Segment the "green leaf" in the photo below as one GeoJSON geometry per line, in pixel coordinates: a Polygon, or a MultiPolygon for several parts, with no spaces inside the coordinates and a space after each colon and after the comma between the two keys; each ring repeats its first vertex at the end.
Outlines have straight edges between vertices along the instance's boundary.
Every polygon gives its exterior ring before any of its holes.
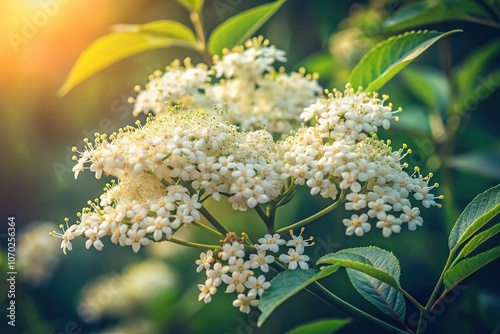
{"type": "Polygon", "coordinates": [[[340,267],[336,266],[328,266],[322,270],[314,269],[286,271],[280,273],[271,280],[271,287],[264,293],[259,302],[259,308],[262,313],[258,320],[258,326],[259,328],[275,309],[285,301],[312,283],[337,271],[340,267]]]}
{"type": "Polygon", "coordinates": [[[463,259],[454,266],[445,272],[443,282],[446,290],[451,290],[458,284],[466,278],[484,266],[500,257],[500,245],[494,248],[484,252],[472,257],[463,259]]]}
{"type": "Polygon", "coordinates": [[[443,1],[421,1],[407,4],[403,6],[390,18],[383,22],[382,27],[384,31],[398,31],[411,29],[445,21],[456,20],[467,20],[472,21],[478,18],[490,21],[491,17],[488,13],[481,5],[474,1],[468,0],[445,0],[443,1]]]}
{"type": "Polygon", "coordinates": [[[330,334],[335,333],[347,325],[351,320],[350,318],[342,319],[335,319],[324,319],[311,322],[297,327],[287,332],[286,334],[330,334]]]}
{"type": "Polygon", "coordinates": [[[202,9],[204,4],[204,0],[176,0],[187,9],[190,11],[192,11],[200,13],[202,9]]]}
{"type": "Polygon", "coordinates": [[[176,21],[168,20],[158,20],[139,25],[137,24],[116,24],[111,27],[112,31],[116,33],[125,32],[136,32],[149,34],[157,37],[170,38],[178,40],[190,42],[194,44],[197,42],[196,36],[192,30],[188,27],[183,24],[176,21]]]}
{"type": "Polygon", "coordinates": [[[500,149],[487,151],[475,152],[443,158],[444,165],[449,168],[453,168],[460,171],[472,173],[494,179],[500,179],[500,149]]]}
{"type": "Polygon", "coordinates": [[[447,79],[443,73],[433,68],[427,67],[414,66],[412,65],[401,73],[404,83],[410,88],[411,92],[423,102],[430,110],[439,111],[443,110],[448,106],[451,92],[450,86],[447,79]]]}
{"type": "Polygon", "coordinates": [[[492,227],[476,235],[466,244],[457,257],[459,259],[466,257],[476,249],[482,244],[500,232],[500,224],[498,223],[492,227]]]}
{"type": "Polygon", "coordinates": [[[221,55],[224,48],[232,48],[233,46],[240,45],[251,36],[284,4],[286,0],[280,0],[275,2],[259,6],[248,10],[233,16],[216,27],[209,37],[208,44],[209,51],[214,55],[221,55]]]}
{"type": "Polygon", "coordinates": [[[111,33],[100,38],[95,41],[80,55],[65,82],[58,92],[61,97],[72,89],[78,84],[100,71],[121,60],[133,55],[150,50],[174,46],[179,46],[196,49],[196,39],[192,31],[187,27],[175,21],[156,21],[141,26],[129,25],[123,25],[117,29],[129,30],[124,32],[111,33]]]}
{"type": "Polygon", "coordinates": [[[460,30],[453,30],[445,33],[434,31],[428,31],[408,32],[401,35],[395,36],[379,43],[366,54],[355,67],[352,71],[350,81],[354,87],[362,86],[367,91],[374,91],[379,89],[389,80],[437,41],[444,37],[462,31],[460,30]]]}
{"type": "Polygon", "coordinates": [[[489,189],[472,200],[461,214],[459,217],[452,230],[449,237],[449,247],[450,251],[454,251],[458,247],[481,228],[490,220],[500,212],[500,185],[498,185],[489,189]]]}
{"type": "Polygon", "coordinates": [[[403,321],[405,317],[406,309],[406,304],[399,285],[400,269],[399,261],[393,254],[377,247],[363,247],[357,248],[345,249],[335,253],[327,254],[318,260],[318,264],[322,264],[326,263],[343,266],[347,268],[347,272],[352,284],[361,295],[384,313],[398,320],[403,321]]]}
{"type": "Polygon", "coordinates": [[[348,252],[348,249],[347,249],[334,253],[326,254],[317,261],[317,265],[329,264],[336,265],[357,270],[362,272],[379,280],[395,288],[399,288],[399,285],[395,278],[390,275],[384,271],[378,268],[374,267],[371,261],[360,255],[348,252]]]}

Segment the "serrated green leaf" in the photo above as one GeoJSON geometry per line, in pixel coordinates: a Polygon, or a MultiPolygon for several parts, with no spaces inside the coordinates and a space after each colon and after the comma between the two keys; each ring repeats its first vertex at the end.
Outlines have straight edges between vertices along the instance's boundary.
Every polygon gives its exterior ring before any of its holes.
{"type": "Polygon", "coordinates": [[[472,200],[461,214],[451,231],[449,238],[449,248],[451,252],[458,247],[481,228],[490,220],[500,212],[500,185],[498,185],[489,189],[472,200]]]}
{"type": "Polygon", "coordinates": [[[457,263],[457,264],[445,272],[443,282],[446,290],[450,290],[466,278],[484,266],[500,257],[500,245],[494,248],[469,258],[466,258],[457,263]]]}
{"type": "Polygon", "coordinates": [[[498,223],[492,227],[486,230],[481,232],[476,235],[466,244],[457,257],[459,259],[466,257],[476,249],[482,244],[500,232],[500,224],[498,223]]]}
{"type": "Polygon", "coordinates": [[[287,332],[286,334],[331,334],[335,333],[340,330],[348,324],[352,320],[349,318],[344,319],[325,319],[319,320],[302,325],[295,328],[287,332]]]}
{"type": "Polygon", "coordinates": [[[379,89],[389,80],[437,41],[444,37],[462,31],[460,30],[453,30],[445,33],[434,31],[428,31],[410,32],[397,36],[392,37],[379,43],[366,54],[355,67],[352,71],[350,81],[354,87],[362,86],[367,91],[374,91],[379,89]]]}
{"type": "Polygon", "coordinates": [[[371,261],[360,255],[348,252],[348,250],[343,250],[338,252],[328,254],[322,257],[317,261],[317,265],[329,264],[333,265],[337,265],[348,268],[354,269],[360,271],[385,283],[395,288],[399,288],[399,285],[395,278],[390,275],[382,270],[374,267],[371,261]]]}
{"type": "Polygon", "coordinates": [[[190,11],[192,11],[200,13],[202,9],[204,4],[204,0],[175,0],[178,2],[190,11]]]}
{"type": "Polygon", "coordinates": [[[410,88],[411,92],[423,102],[424,102],[426,106],[432,110],[438,111],[443,110],[448,106],[450,97],[451,89],[448,81],[444,74],[444,73],[433,68],[428,67],[414,66],[412,65],[401,73],[402,78],[406,85],[410,88]]]}
{"type": "Polygon", "coordinates": [[[275,2],[259,6],[248,10],[233,16],[216,27],[209,37],[208,44],[208,49],[212,55],[221,55],[223,48],[232,48],[233,46],[240,45],[251,36],[284,4],[286,0],[280,0],[275,2]]]}
{"type": "Polygon", "coordinates": [[[264,293],[259,302],[259,306],[258,307],[262,313],[258,320],[258,326],[259,328],[275,309],[285,301],[312,283],[337,271],[340,267],[336,266],[328,266],[322,270],[314,269],[286,271],[280,273],[271,280],[271,287],[264,293]]]}
{"type": "Polygon", "coordinates": [[[345,267],[351,282],[355,288],[362,296],[379,309],[386,314],[400,321],[404,321],[406,310],[406,306],[404,297],[400,291],[399,281],[400,273],[400,267],[399,262],[393,254],[377,247],[363,247],[355,248],[345,249],[335,253],[326,255],[318,260],[318,263],[330,262],[333,258],[333,264],[338,264],[345,267]]]}
{"type": "Polygon", "coordinates": [[[113,33],[103,36],[95,41],[80,55],[63,85],[58,92],[60,96],[64,95],[77,85],[91,76],[117,62],[130,56],[143,52],[155,49],[175,46],[179,46],[196,49],[196,39],[192,31],[187,27],[175,21],[159,21],[137,26],[130,26],[122,25],[122,29],[136,29],[133,31],[129,31],[113,33]]]}
{"type": "Polygon", "coordinates": [[[443,161],[446,167],[455,169],[464,172],[474,173],[483,176],[494,179],[500,179],[500,150],[490,150],[492,151],[473,152],[444,158],[443,161]]]}
{"type": "Polygon", "coordinates": [[[439,22],[454,20],[467,20],[471,21],[479,18],[487,20],[491,19],[490,15],[481,5],[474,1],[470,0],[446,0],[444,1],[421,1],[407,4],[403,6],[391,17],[385,21],[382,25],[384,31],[398,31],[416,28],[439,22]]]}

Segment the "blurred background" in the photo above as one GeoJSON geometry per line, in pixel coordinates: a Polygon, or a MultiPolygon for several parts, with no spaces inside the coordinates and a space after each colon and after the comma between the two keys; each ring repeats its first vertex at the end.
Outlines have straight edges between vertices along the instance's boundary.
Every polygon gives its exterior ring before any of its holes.
{"type": "MultiPolygon", "coordinates": [[[[74,250],[65,256],[59,250],[60,239],[47,237],[67,216],[72,221],[88,200],[99,196],[106,181],[94,179],[92,173],[83,173],[76,182],[72,173],[71,146],[82,146],[83,137],[92,137],[96,131],[109,133],[135,121],[127,100],[136,84],[145,85],[149,74],[177,58],[192,57],[194,64],[202,60],[197,54],[178,49],[160,49],[126,59],[96,75],[62,97],[56,95],[78,56],[92,41],[109,32],[109,25],[120,23],[139,24],[161,19],[175,19],[190,26],[188,13],[176,1],[154,0],[89,1],[75,0],[1,0],[0,41],[0,156],[1,194],[0,265],[6,273],[6,245],[7,217],[16,216],[17,239],[16,328],[8,327],[4,315],[0,325],[1,333],[283,333],[301,323],[327,317],[345,316],[304,292],[279,308],[260,329],[256,327],[257,311],[245,316],[230,304],[234,295],[217,294],[209,306],[197,301],[198,292],[196,285],[205,279],[194,270],[199,251],[163,243],[143,248],[139,254],[107,243],[103,251],[85,250],[83,240],[73,242],[74,250]]],[[[384,138],[391,138],[396,148],[406,142],[414,153],[407,161],[411,166],[420,165],[424,173],[433,172],[441,186],[436,192],[445,194],[444,208],[423,210],[425,225],[414,232],[405,231],[386,240],[377,230],[362,238],[346,237],[342,221],[346,213],[341,209],[324,217],[306,230],[306,235],[315,235],[317,246],[308,254],[314,259],[346,247],[375,245],[394,252],[401,262],[403,287],[424,304],[431,292],[447,257],[447,236],[458,215],[476,195],[497,184],[500,178],[500,142],[498,134],[500,95],[494,90],[500,86],[498,40],[499,28],[463,19],[420,27],[442,31],[461,29],[465,32],[447,37],[432,47],[382,89],[396,107],[403,106],[400,123],[380,135],[384,138]],[[480,68],[469,79],[470,91],[462,91],[453,84],[461,68],[473,64],[480,68]]],[[[309,72],[319,72],[323,87],[343,89],[353,67],[376,42],[395,34],[383,32],[382,23],[408,1],[396,0],[358,1],[289,1],[258,31],[287,53],[287,69],[295,70],[304,65],[309,72]]],[[[428,319],[427,333],[500,333],[500,297],[498,260],[465,281],[455,291],[441,312],[428,319]]],[[[210,31],[228,17],[267,1],[207,0],[203,11],[206,29],[210,31]]],[[[326,206],[327,202],[299,192],[291,205],[277,214],[278,225],[283,226],[306,217],[326,206]]],[[[325,284],[340,296],[380,318],[386,317],[358,295],[350,285],[344,271],[325,279],[325,284]]],[[[227,207],[217,209],[216,216],[238,232],[245,231],[256,236],[263,234],[264,228],[255,224],[256,216],[234,212],[227,207]]],[[[5,313],[7,284],[4,277],[0,284],[0,302],[5,313]]],[[[356,333],[370,329],[354,322],[340,333],[356,333]]],[[[412,314],[417,311],[408,305],[410,323],[412,314]]],[[[485,248],[499,242],[494,238],[485,248]]]]}

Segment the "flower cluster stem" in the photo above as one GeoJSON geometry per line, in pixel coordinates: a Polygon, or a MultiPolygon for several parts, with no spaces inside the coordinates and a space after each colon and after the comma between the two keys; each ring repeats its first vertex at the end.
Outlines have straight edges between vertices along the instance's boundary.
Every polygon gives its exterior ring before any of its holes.
{"type": "Polygon", "coordinates": [[[205,36],[205,32],[203,24],[201,17],[198,12],[192,11],[190,14],[190,19],[194,27],[195,32],[197,37],[199,46],[199,50],[205,62],[208,66],[212,66],[212,58],[208,49],[205,36]]]}
{"type": "MultiPolygon", "coordinates": [[[[327,289],[316,280],[304,289],[331,306],[343,312],[354,319],[366,325],[367,324],[384,330],[385,333],[414,333],[409,329],[406,331],[393,326],[361,310],[345,301],[327,289]]],[[[278,273],[287,270],[286,266],[279,261],[276,261],[270,265],[272,269],[278,273]]]]}
{"type": "Polygon", "coordinates": [[[194,221],[193,220],[192,224],[199,227],[204,229],[212,233],[223,237],[224,235],[220,232],[214,229],[213,229],[206,225],[200,222],[194,221]]]}
{"type": "Polygon", "coordinates": [[[329,206],[313,215],[307,218],[295,223],[282,228],[276,231],[276,233],[281,234],[286,233],[291,229],[293,230],[304,226],[320,218],[326,214],[337,208],[342,200],[342,196],[340,196],[338,200],[329,206]]]}
{"type": "Polygon", "coordinates": [[[203,205],[198,211],[202,214],[213,227],[223,235],[225,235],[230,232],[214,217],[213,216],[203,205]]]}
{"type": "Polygon", "coordinates": [[[198,243],[189,242],[174,238],[170,238],[169,240],[170,242],[185,246],[189,247],[193,247],[207,249],[211,250],[216,249],[221,249],[221,247],[217,245],[202,244],[198,243]]]}
{"type": "Polygon", "coordinates": [[[345,313],[356,320],[361,322],[384,330],[385,333],[407,333],[412,331],[405,331],[376,318],[365,312],[348,303],[331,292],[318,282],[314,282],[305,290],[307,290],[316,296],[330,305],[336,308],[345,313]]]}
{"type": "MultiPolygon", "coordinates": [[[[423,310],[421,310],[419,319],[417,327],[416,334],[421,333],[421,325],[425,314],[431,312],[435,304],[434,301],[441,288],[445,273],[449,268],[453,262],[453,258],[455,253],[455,249],[450,252],[450,253],[441,274],[431,295],[428,300],[427,304],[423,310]]],[[[437,300],[438,303],[445,295],[448,291],[446,290],[437,300]]]]}

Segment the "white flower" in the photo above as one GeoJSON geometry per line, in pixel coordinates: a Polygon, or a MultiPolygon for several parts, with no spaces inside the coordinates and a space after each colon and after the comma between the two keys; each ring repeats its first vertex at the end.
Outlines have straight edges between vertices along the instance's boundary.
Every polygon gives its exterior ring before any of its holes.
{"type": "Polygon", "coordinates": [[[241,273],[243,273],[247,275],[249,275],[253,272],[250,270],[251,264],[251,262],[250,261],[246,261],[242,258],[237,258],[236,262],[233,264],[228,266],[229,270],[230,273],[237,271],[241,273]]]}
{"type": "Polygon", "coordinates": [[[366,199],[366,194],[355,193],[353,192],[354,193],[349,193],[346,197],[346,198],[348,202],[345,203],[345,209],[348,210],[360,210],[366,207],[367,206],[366,199]]]}
{"type": "Polygon", "coordinates": [[[309,267],[307,263],[308,260],[309,262],[309,257],[306,255],[302,255],[302,252],[300,252],[292,248],[288,250],[288,255],[282,254],[279,256],[279,260],[283,262],[288,265],[288,269],[293,270],[295,270],[298,266],[302,269],[308,269],[309,267]]]}
{"type": "Polygon", "coordinates": [[[389,214],[386,218],[377,222],[376,225],[377,228],[382,228],[382,232],[384,237],[388,237],[393,233],[399,233],[401,230],[401,226],[402,222],[400,218],[395,218],[393,215],[389,214]]]}
{"type": "Polygon", "coordinates": [[[422,226],[423,224],[423,220],[421,216],[420,218],[420,211],[418,207],[415,207],[411,208],[407,206],[403,207],[403,212],[400,216],[401,221],[408,224],[408,229],[411,231],[415,230],[418,226],[422,226]]]}
{"type": "Polygon", "coordinates": [[[202,204],[198,202],[198,194],[196,194],[190,197],[189,195],[185,194],[182,198],[181,204],[179,206],[177,211],[182,213],[184,216],[188,216],[192,217],[195,221],[200,221],[201,219],[199,211],[196,209],[200,209],[202,206],[202,204]]]}
{"type": "Polygon", "coordinates": [[[97,250],[101,251],[104,245],[100,239],[100,237],[101,237],[105,235],[105,231],[101,230],[100,230],[96,227],[92,228],[88,228],[85,232],[85,235],[88,239],[85,244],[87,249],[88,249],[93,245],[97,250]]]}
{"type": "Polygon", "coordinates": [[[125,240],[127,236],[127,232],[129,228],[130,227],[126,224],[120,224],[116,222],[113,222],[110,227],[111,233],[111,241],[115,244],[119,243],[122,246],[126,245],[125,244],[125,240]]]}
{"type": "Polygon", "coordinates": [[[390,205],[386,204],[382,198],[378,198],[378,199],[374,201],[370,201],[367,206],[371,209],[368,212],[368,216],[372,218],[376,217],[380,220],[384,220],[387,215],[387,211],[388,213],[392,208],[390,205]]]}
{"type": "Polygon", "coordinates": [[[219,257],[224,261],[228,261],[229,264],[232,265],[236,263],[237,258],[241,258],[245,256],[244,247],[244,245],[239,243],[240,242],[234,242],[231,244],[224,244],[223,247],[222,251],[219,253],[219,257]]]}
{"type": "Polygon", "coordinates": [[[212,262],[213,263],[215,261],[213,257],[213,252],[214,251],[210,250],[205,253],[206,252],[202,252],[200,255],[200,259],[196,260],[195,262],[198,266],[196,270],[197,272],[201,272],[204,269],[209,269],[212,262]]]}
{"type": "Polygon", "coordinates": [[[198,288],[200,291],[198,298],[199,301],[203,300],[206,303],[210,303],[212,299],[212,295],[213,295],[217,292],[217,288],[216,287],[212,285],[211,281],[207,280],[204,284],[198,284],[198,288]]]}
{"type": "Polygon", "coordinates": [[[371,227],[371,225],[367,222],[368,218],[367,214],[364,213],[359,216],[355,214],[352,215],[350,219],[345,219],[343,220],[343,224],[347,227],[346,231],[346,235],[352,235],[353,233],[357,235],[358,236],[362,236],[366,233],[370,231],[371,227]]]}
{"type": "Polygon", "coordinates": [[[270,282],[267,282],[265,277],[264,275],[260,275],[257,279],[255,276],[250,276],[244,284],[246,288],[250,289],[248,294],[253,293],[254,293],[258,295],[258,296],[262,296],[265,290],[266,290],[271,286],[270,282]]]}
{"type": "Polygon", "coordinates": [[[207,272],[207,280],[209,280],[211,285],[217,287],[221,284],[222,280],[222,276],[228,272],[229,268],[228,266],[223,266],[219,263],[215,263],[213,267],[213,269],[208,269],[207,272]]]}
{"type": "MultiPolygon", "coordinates": [[[[66,249],[70,251],[72,250],[72,245],[71,240],[73,240],[76,236],[75,232],[77,227],[77,225],[72,225],[63,232],[65,233],[61,235],[59,234],[54,234],[52,231],[51,235],[62,238],[61,245],[61,250],[62,248],[64,254],[66,255],[66,249]]],[[[63,226],[62,224],[61,227],[63,226]]]]}
{"type": "Polygon", "coordinates": [[[250,313],[250,306],[257,307],[259,303],[259,302],[256,298],[256,294],[254,293],[250,293],[249,291],[248,295],[242,294],[243,293],[238,294],[238,295],[237,299],[232,302],[234,303],[232,303],[234,307],[239,307],[240,312],[248,314],[250,313]]]}
{"type": "Polygon", "coordinates": [[[305,227],[301,228],[300,234],[297,236],[294,235],[293,230],[290,230],[289,232],[292,238],[292,239],[286,242],[286,245],[290,247],[296,247],[297,252],[301,254],[304,252],[304,247],[311,246],[315,245],[313,241],[312,243],[313,237],[304,240],[304,239],[301,234],[305,231],[305,227]]]}
{"type": "Polygon", "coordinates": [[[127,237],[125,240],[125,245],[130,246],[132,246],[133,251],[136,253],[140,250],[141,246],[144,246],[149,245],[150,241],[151,240],[145,237],[146,233],[146,229],[139,229],[139,225],[136,223],[129,229],[127,233],[127,237]]]}
{"type": "Polygon", "coordinates": [[[250,254],[250,258],[249,263],[250,261],[250,267],[253,269],[259,268],[265,273],[269,271],[269,263],[273,263],[275,259],[274,260],[274,256],[270,255],[266,255],[266,251],[264,250],[259,250],[258,249],[257,254],[250,254]]]}
{"type": "Polygon", "coordinates": [[[270,234],[266,234],[264,237],[259,239],[260,247],[259,245],[260,250],[269,250],[275,253],[279,251],[279,246],[283,245],[287,242],[281,238],[280,234],[275,234],[271,236],[270,234]]]}
{"type": "Polygon", "coordinates": [[[225,292],[228,293],[235,291],[239,293],[243,292],[245,289],[244,283],[245,283],[248,277],[248,275],[244,273],[238,272],[236,271],[231,274],[231,276],[224,274],[221,277],[222,281],[226,284],[228,285],[225,292]]]}

